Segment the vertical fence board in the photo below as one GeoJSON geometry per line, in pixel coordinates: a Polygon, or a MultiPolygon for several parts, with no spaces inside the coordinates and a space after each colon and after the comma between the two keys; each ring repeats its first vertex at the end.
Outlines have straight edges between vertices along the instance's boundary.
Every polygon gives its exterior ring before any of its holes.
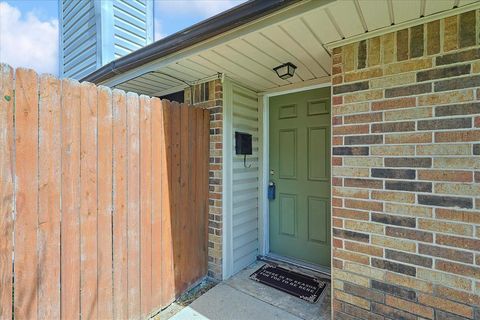
{"type": "Polygon", "coordinates": [[[15,161],[16,173],[16,204],[15,227],[15,264],[14,271],[15,283],[14,308],[15,318],[22,319],[37,319],[37,291],[38,287],[37,278],[37,237],[38,205],[38,94],[37,75],[31,70],[17,69],[16,74],[15,103],[15,127],[16,157],[15,161]]]}
{"type": "Polygon", "coordinates": [[[172,203],[171,216],[171,233],[173,252],[173,266],[174,272],[175,290],[178,291],[181,286],[181,268],[180,270],[182,253],[181,250],[181,238],[179,235],[181,219],[180,203],[181,176],[181,168],[180,164],[181,156],[181,141],[180,136],[181,130],[180,111],[180,107],[178,103],[172,102],[171,105],[171,143],[172,147],[171,156],[171,199],[172,203]]]}
{"type": "Polygon", "coordinates": [[[14,199],[14,165],[13,161],[14,157],[13,124],[14,100],[13,93],[13,69],[6,65],[0,63],[0,170],[0,269],[0,320],[12,320],[12,263],[13,241],[13,221],[14,199]]]}
{"type": "Polygon", "coordinates": [[[112,142],[113,138],[112,125],[112,94],[109,88],[99,86],[98,91],[98,196],[98,298],[98,319],[111,319],[113,315],[112,268],[112,160],[112,142]]]}
{"type": "Polygon", "coordinates": [[[38,319],[58,319],[60,315],[60,225],[61,215],[60,211],[61,179],[61,115],[60,110],[61,82],[57,79],[50,75],[44,75],[40,77],[39,114],[39,162],[38,239],[38,319]]]}
{"type": "MultiPolygon", "coordinates": [[[[192,241],[198,240],[197,235],[197,231],[195,225],[198,225],[197,215],[195,211],[196,199],[195,185],[196,177],[194,172],[196,165],[196,152],[195,154],[197,140],[196,133],[196,117],[195,108],[188,105],[189,113],[189,138],[188,136],[189,144],[189,165],[188,169],[189,175],[188,212],[189,220],[192,222],[187,224],[187,227],[192,236],[192,241]]],[[[197,262],[198,253],[193,246],[188,245],[190,254],[188,264],[190,265],[197,262]]],[[[189,282],[193,280],[196,272],[195,268],[189,268],[188,276],[189,282]]]]}
{"type": "Polygon", "coordinates": [[[163,164],[161,144],[163,140],[161,132],[163,130],[162,126],[161,101],[157,98],[152,98],[151,103],[151,149],[152,153],[151,168],[152,183],[151,212],[151,263],[152,267],[151,272],[151,300],[152,306],[157,306],[162,305],[162,299],[163,267],[162,260],[164,259],[162,251],[162,193],[163,189],[162,182],[162,176],[163,164]]]}
{"type": "Polygon", "coordinates": [[[182,191],[179,193],[180,211],[179,210],[180,225],[176,235],[179,239],[180,244],[180,259],[179,264],[181,281],[180,290],[184,290],[187,289],[189,268],[187,268],[190,252],[188,245],[192,236],[188,231],[187,225],[188,227],[187,221],[189,221],[189,211],[188,213],[189,206],[188,202],[189,196],[189,147],[189,108],[184,104],[180,105],[181,111],[181,143],[181,155],[180,153],[181,170],[180,187],[182,191]]]}
{"type": "Polygon", "coordinates": [[[62,197],[61,248],[61,319],[79,319],[80,313],[80,231],[79,216],[80,192],[80,85],[75,81],[66,79],[62,81],[62,105],[61,109],[62,115],[62,154],[61,158],[62,166],[62,172],[61,193],[62,197]]]}
{"type": "Polygon", "coordinates": [[[128,144],[128,215],[128,305],[129,319],[138,319],[140,316],[140,237],[139,201],[140,193],[139,168],[140,164],[139,153],[139,106],[138,95],[133,93],[127,93],[127,116],[128,144]]]}
{"type": "MultiPolygon", "coordinates": [[[[197,232],[198,227],[197,213],[195,209],[196,203],[196,198],[195,185],[196,177],[194,173],[196,166],[196,153],[195,153],[197,141],[196,130],[196,122],[197,120],[195,110],[193,107],[186,105],[189,111],[188,138],[189,143],[188,146],[188,175],[189,179],[188,184],[188,219],[190,223],[187,222],[187,228],[189,233],[191,234],[192,242],[198,241],[197,232]]],[[[198,251],[194,246],[187,244],[187,248],[189,249],[189,256],[188,265],[194,265],[198,260],[198,251]]],[[[195,280],[196,268],[188,267],[188,272],[187,278],[190,285],[192,280],[195,280]]]]}
{"type": "Polygon", "coordinates": [[[150,98],[142,95],[140,98],[140,186],[140,213],[141,243],[140,248],[141,257],[140,261],[141,271],[141,310],[142,318],[145,318],[151,310],[152,290],[152,206],[152,145],[151,128],[152,124],[151,113],[151,105],[150,98]]]}
{"type": "Polygon", "coordinates": [[[81,313],[82,319],[96,319],[98,314],[98,302],[97,265],[98,264],[97,253],[97,222],[98,218],[97,213],[98,208],[97,203],[98,198],[97,189],[97,150],[98,146],[97,129],[97,118],[98,114],[97,105],[97,91],[95,86],[84,82],[81,86],[81,199],[80,222],[81,256],[81,313]]]}
{"type": "Polygon", "coordinates": [[[114,319],[124,319],[128,318],[128,280],[127,233],[127,120],[126,99],[125,92],[118,90],[113,90],[113,156],[113,204],[114,208],[113,217],[113,287],[114,319]]]}
{"type": "Polygon", "coordinates": [[[203,268],[202,276],[208,273],[208,225],[209,203],[209,166],[210,144],[210,112],[207,110],[203,110],[203,129],[204,133],[203,138],[203,166],[202,170],[203,176],[203,185],[202,192],[203,202],[202,200],[203,205],[199,205],[201,212],[201,216],[203,220],[203,240],[200,244],[200,249],[203,253],[203,263],[200,264],[204,267],[203,268]]]}
{"type": "MultiPolygon", "coordinates": [[[[203,141],[204,137],[203,126],[203,110],[199,108],[194,108],[195,118],[195,135],[197,139],[195,146],[195,155],[194,155],[196,166],[194,171],[195,179],[194,187],[195,191],[195,204],[193,209],[196,219],[196,240],[198,244],[201,244],[203,240],[203,227],[202,210],[197,208],[201,206],[203,202],[201,190],[202,186],[202,169],[204,166],[202,159],[203,159],[203,141]]],[[[200,250],[196,250],[196,259],[199,263],[199,268],[196,268],[195,273],[195,277],[201,277],[203,270],[203,265],[202,267],[203,260],[202,256],[204,253],[200,250]]]]}
{"type": "Polygon", "coordinates": [[[175,299],[175,284],[173,234],[173,220],[172,216],[173,208],[173,195],[172,188],[173,172],[172,174],[173,167],[172,163],[173,159],[172,155],[173,151],[172,126],[172,107],[170,102],[166,100],[162,100],[160,116],[162,120],[160,123],[159,136],[159,146],[162,157],[161,165],[162,193],[162,245],[161,249],[162,255],[162,305],[166,305],[175,299]]]}

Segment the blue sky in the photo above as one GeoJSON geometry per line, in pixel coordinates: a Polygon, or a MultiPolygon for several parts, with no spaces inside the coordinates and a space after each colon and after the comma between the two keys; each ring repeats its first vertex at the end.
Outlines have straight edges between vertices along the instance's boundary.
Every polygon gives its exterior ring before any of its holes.
{"type": "MultiPolygon", "coordinates": [[[[58,74],[58,0],[0,0],[0,62],[5,62],[15,67],[26,67],[33,68],[39,72],[58,74]]],[[[155,14],[155,39],[160,39],[241,3],[246,0],[149,0],[154,2],[155,14]]]]}

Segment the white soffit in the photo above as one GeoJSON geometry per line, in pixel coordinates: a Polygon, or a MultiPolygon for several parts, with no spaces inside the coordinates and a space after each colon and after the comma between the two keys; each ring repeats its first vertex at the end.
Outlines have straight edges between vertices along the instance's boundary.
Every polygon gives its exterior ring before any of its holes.
{"type": "Polygon", "coordinates": [[[241,27],[233,32],[238,32],[237,36],[228,35],[230,40],[222,41],[215,40],[216,44],[209,47],[208,42],[202,43],[206,48],[190,54],[186,51],[179,53],[180,57],[176,59],[174,54],[122,75],[123,80],[130,73],[141,75],[127,81],[112,83],[117,88],[155,96],[171,93],[200,82],[217,77],[218,73],[224,73],[232,79],[258,92],[274,90],[284,87],[298,86],[302,83],[325,82],[330,76],[331,65],[330,48],[357,41],[445,16],[480,8],[480,0],[337,0],[322,6],[322,1],[312,0],[303,2],[276,14],[283,14],[289,10],[298,10],[299,14],[275,21],[275,15],[261,19],[248,26],[249,32],[242,32],[241,27]],[[287,80],[279,79],[272,69],[285,62],[292,62],[298,67],[294,77],[287,80]],[[299,10],[299,6],[309,6],[309,10],[299,10]],[[273,23],[265,23],[266,19],[272,19],[273,23]],[[255,24],[261,25],[255,29],[255,24]]]}
{"type": "MultiPolygon", "coordinates": [[[[480,8],[480,0],[380,0],[346,0],[352,1],[356,4],[358,15],[364,17],[367,28],[363,31],[346,38],[329,42],[325,45],[329,49],[346,44],[356,42],[363,39],[370,38],[385,33],[391,32],[445,17],[480,8]]],[[[338,1],[325,6],[325,7],[334,6],[339,2],[343,2],[343,0],[336,0],[338,1]]]]}

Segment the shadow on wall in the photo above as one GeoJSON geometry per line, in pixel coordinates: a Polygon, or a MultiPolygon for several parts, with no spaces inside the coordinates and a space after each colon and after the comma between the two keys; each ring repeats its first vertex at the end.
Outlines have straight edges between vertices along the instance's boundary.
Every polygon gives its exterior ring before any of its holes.
{"type": "Polygon", "coordinates": [[[164,123],[165,148],[164,157],[166,166],[163,171],[169,175],[163,186],[167,192],[162,195],[169,200],[170,215],[164,214],[164,225],[170,228],[170,238],[164,238],[165,254],[171,248],[172,263],[165,262],[166,272],[172,272],[174,276],[168,277],[174,281],[164,285],[167,293],[166,302],[171,302],[182,293],[197,282],[207,274],[208,201],[208,168],[209,146],[209,112],[200,108],[195,108],[183,103],[171,102],[171,109],[164,109],[163,117],[164,123]]]}

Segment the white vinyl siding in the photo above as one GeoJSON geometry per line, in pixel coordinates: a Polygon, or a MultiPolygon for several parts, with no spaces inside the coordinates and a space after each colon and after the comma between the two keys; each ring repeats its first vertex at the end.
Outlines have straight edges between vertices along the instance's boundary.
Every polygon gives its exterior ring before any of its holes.
{"type": "Polygon", "coordinates": [[[153,39],[153,2],[144,0],[60,0],[59,4],[60,22],[60,76],[80,79],[113,60],[121,57],[139,49],[151,43],[153,39]]]}
{"type": "Polygon", "coordinates": [[[60,67],[62,76],[79,79],[94,71],[97,67],[96,29],[96,23],[94,1],[61,0],[62,25],[61,34],[61,59],[63,63],[60,67]]]}
{"type": "Polygon", "coordinates": [[[139,49],[149,43],[147,37],[146,37],[148,26],[146,19],[147,13],[147,3],[142,1],[120,0],[115,0],[113,3],[114,21],[114,56],[117,58],[139,49]]]}
{"type": "Polygon", "coordinates": [[[232,227],[233,273],[236,273],[256,260],[258,253],[258,203],[259,171],[258,167],[259,161],[259,148],[258,144],[259,140],[259,120],[257,96],[255,92],[243,88],[233,83],[231,87],[232,101],[233,126],[232,135],[233,142],[232,171],[232,227]],[[248,133],[252,135],[252,148],[253,154],[247,156],[246,168],[244,164],[244,156],[235,155],[235,131],[248,133]]]}

